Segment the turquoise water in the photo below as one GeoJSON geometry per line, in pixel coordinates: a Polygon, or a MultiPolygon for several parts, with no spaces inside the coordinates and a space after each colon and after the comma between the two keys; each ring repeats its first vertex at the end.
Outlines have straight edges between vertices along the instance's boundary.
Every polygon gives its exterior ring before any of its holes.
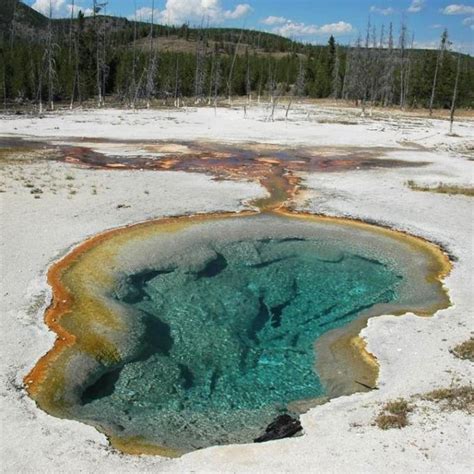
{"type": "Polygon", "coordinates": [[[289,402],[324,396],[325,391],[315,370],[314,342],[319,336],[354,319],[364,310],[377,303],[386,303],[396,300],[400,276],[379,261],[368,259],[328,243],[322,246],[320,241],[292,237],[232,242],[213,246],[210,257],[198,267],[177,266],[160,268],[128,276],[126,287],[117,299],[142,319],[146,328],[138,357],[98,377],[82,394],[82,404],[78,418],[100,425],[121,436],[141,436],[150,442],[186,451],[219,444],[250,442],[279,414],[287,412],[289,402]]]}

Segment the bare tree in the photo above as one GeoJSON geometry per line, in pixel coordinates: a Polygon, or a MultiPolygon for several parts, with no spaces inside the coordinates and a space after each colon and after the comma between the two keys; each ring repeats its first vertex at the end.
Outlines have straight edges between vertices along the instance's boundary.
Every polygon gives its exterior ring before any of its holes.
{"type": "Polygon", "coordinates": [[[179,64],[179,55],[176,55],[175,76],[174,97],[174,106],[178,108],[180,107],[180,85],[179,64]]]}
{"type": "Polygon", "coordinates": [[[295,86],[295,93],[297,97],[301,97],[305,95],[306,81],[306,68],[302,57],[299,57],[299,64],[298,73],[295,86]]]}
{"type": "Polygon", "coordinates": [[[217,47],[215,44],[213,51],[212,50],[211,63],[211,67],[209,77],[209,81],[208,86],[209,84],[208,93],[208,105],[211,105],[212,100],[213,88],[213,82],[214,74],[216,63],[216,57],[217,53],[216,49],[217,47]]]}
{"type": "Polygon", "coordinates": [[[405,92],[406,78],[405,78],[407,66],[406,55],[407,29],[404,17],[401,26],[399,41],[400,65],[400,100],[399,102],[400,108],[404,108],[406,95],[405,92]]]}
{"type": "Polygon", "coordinates": [[[458,88],[461,66],[461,56],[462,55],[458,54],[457,66],[456,77],[454,87],[452,100],[450,114],[450,134],[452,134],[453,130],[454,117],[456,105],[456,101],[458,92],[458,88]]]}
{"type": "MultiPolygon", "coordinates": [[[[6,112],[8,105],[7,96],[8,96],[7,92],[6,75],[6,68],[2,66],[2,72],[3,98],[4,109],[6,112]]],[[[4,57],[1,57],[5,54],[3,50],[2,53],[0,57],[4,63],[4,57]]]]}
{"type": "Polygon", "coordinates": [[[102,11],[107,5],[108,2],[99,3],[97,0],[93,0],[93,22],[96,39],[96,84],[98,96],[98,107],[102,107],[104,103],[104,94],[105,92],[103,88],[105,80],[104,76],[105,60],[105,26],[103,21],[98,22],[98,13],[102,11]]]}
{"type": "MultiPolygon", "coordinates": [[[[72,0],[71,5],[71,13],[69,29],[69,66],[73,69],[72,73],[73,75],[72,80],[71,91],[70,110],[73,109],[75,99],[77,94],[80,103],[82,102],[80,82],[80,73],[79,44],[80,25],[76,28],[74,27],[75,7],[75,2],[72,0]]],[[[78,15],[82,15],[81,9],[78,15]]]]}
{"type": "Polygon", "coordinates": [[[206,74],[205,70],[206,54],[205,39],[205,35],[203,31],[202,22],[198,32],[198,37],[196,43],[196,61],[194,86],[195,90],[194,94],[195,96],[195,103],[199,104],[203,99],[206,74]]]}
{"type": "Polygon", "coordinates": [[[352,74],[352,69],[353,53],[350,47],[348,47],[346,57],[346,64],[344,77],[342,87],[342,92],[341,94],[342,98],[346,100],[350,98],[349,90],[351,82],[352,74]]]}
{"type": "MultiPolygon", "coordinates": [[[[257,103],[260,104],[263,90],[264,90],[264,86],[263,75],[264,65],[263,61],[261,62],[260,63],[260,69],[258,77],[259,77],[258,83],[257,96],[257,103]]],[[[260,35],[257,37],[260,38],[260,35]]]]}
{"type": "MultiPolygon", "coordinates": [[[[355,46],[350,50],[350,66],[349,68],[350,76],[347,83],[345,92],[347,98],[355,100],[356,105],[360,104],[362,108],[362,115],[365,115],[366,102],[370,77],[369,71],[370,65],[370,58],[368,50],[368,47],[362,49],[362,40],[359,35],[355,46]]],[[[366,44],[368,45],[367,37],[366,39],[366,44]]]]}
{"type": "Polygon", "coordinates": [[[389,28],[388,41],[386,54],[383,56],[385,57],[384,66],[382,74],[382,79],[381,92],[382,98],[381,98],[383,106],[387,106],[393,103],[393,86],[395,66],[396,61],[394,48],[393,29],[393,25],[394,24],[390,23],[389,28]]]}
{"type": "Polygon", "coordinates": [[[69,29],[69,62],[70,64],[72,60],[73,40],[73,31],[74,23],[75,5],[75,1],[71,0],[70,8],[71,10],[70,20],[69,29]]]}
{"type": "Polygon", "coordinates": [[[335,59],[332,74],[332,97],[337,100],[340,96],[341,86],[340,67],[339,48],[336,44],[335,59]]]}
{"type": "Polygon", "coordinates": [[[137,5],[136,0],[134,0],[134,14],[133,37],[132,62],[132,75],[128,93],[131,107],[134,111],[136,107],[137,87],[137,49],[136,45],[137,37],[137,5]]]}
{"type": "Polygon", "coordinates": [[[214,75],[212,80],[212,84],[214,99],[214,108],[216,114],[217,109],[217,105],[218,99],[219,89],[221,85],[222,78],[221,67],[221,61],[220,56],[217,52],[216,58],[215,56],[214,75]]]}
{"type": "Polygon", "coordinates": [[[365,114],[367,100],[370,98],[369,93],[371,89],[371,82],[374,75],[373,72],[374,63],[373,58],[373,53],[370,47],[371,43],[371,34],[372,30],[370,18],[369,16],[366,32],[365,46],[363,50],[359,49],[360,57],[359,63],[360,67],[357,78],[359,85],[359,97],[361,104],[363,117],[365,114]]]}
{"type": "Polygon", "coordinates": [[[252,80],[250,64],[250,57],[248,51],[248,47],[246,51],[246,56],[247,62],[246,69],[245,84],[247,99],[249,105],[252,99],[252,80]]]}
{"type": "Polygon", "coordinates": [[[448,39],[448,32],[446,28],[441,35],[440,45],[438,51],[437,59],[433,79],[432,89],[429,106],[429,115],[432,116],[433,110],[433,106],[434,102],[439,70],[443,60],[445,50],[446,50],[448,39]]]}
{"type": "Polygon", "coordinates": [[[227,82],[227,88],[229,104],[230,106],[232,102],[232,86],[233,74],[239,47],[242,39],[243,33],[243,29],[241,29],[237,44],[236,44],[232,61],[227,82]]]}
{"type": "Polygon", "coordinates": [[[54,110],[54,83],[53,85],[54,77],[54,67],[53,44],[52,19],[52,0],[50,0],[49,3],[48,28],[47,33],[47,47],[46,51],[48,86],[48,105],[50,110],[54,110]]]}
{"type": "Polygon", "coordinates": [[[379,46],[377,39],[377,32],[374,24],[371,31],[371,40],[370,57],[368,73],[370,74],[370,78],[368,86],[370,91],[370,94],[368,90],[368,95],[370,98],[371,106],[373,107],[377,101],[380,93],[380,71],[383,60],[382,56],[382,52],[379,46]]]}
{"type": "Polygon", "coordinates": [[[157,52],[156,43],[154,39],[154,11],[155,13],[154,2],[156,0],[151,0],[151,12],[150,23],[149,44],[150,48],[148,62],[146,82],[145,92],[146,100],[146,105],[149,109],[151,104],[151,99],[155,91],[155,79],[157,67],[157,52]]]}
{"type": "Polygon", "coordinates": [[[382,50],[384,49],[385,43],[385,26],[386,25],[382,24],[381,29],[379,41],[379,49],[382,50]]]}
{"type": "MultiPolygon", "coordinates": [[[[272,68],[272,64],[273,63],[269,62],[269,69],[267,85],[267,91],[270,98],[270,105],[271,103],[270,109],[271,111],[268,120],[273,121],[275,112],[279,99],[283,92],[283,86],[277,84],[276,77],[276,70],[275,72],[276,66],[272,68]]],[[[287,116],[289,111],[289,106],[287,110],[287,116]]],[[[291,107],[291,100],[289,105],[291,107]]]]}
{"type": "Polygon", "coordinates": [[[276,81],[274,75],[274,71],[272,67],[271,61],[270,60],[269,65],[268,78],[266,87],[268,96],[269,96],[271,104],[273,104],[274,103],[275,95],[277,87],[276,81]]]}
{"type": "Polygon", "coordinates": [[[408,95],[409,95],[411,75],[412,69],[412,58],[414,43],[414,34],[412,34],[412,38],[410,46],[410,48],[407,53],[406,62],[406,69],[405,73],[404,78],[405,81],[403,90],[404,94],[403,103],[406,107],[407,99],[408,95]]]}
{"type": "Polygon", "coordinates": [[[73,110],[74,102],[76,94],[76,88],[79,93],[80,98],[80,79],[79,56],[79,52],[77,36],[75,33],[73,41],[74,53],[74,61],[74,65],[73,80],[71,93],[70,110],[73,110]]]}

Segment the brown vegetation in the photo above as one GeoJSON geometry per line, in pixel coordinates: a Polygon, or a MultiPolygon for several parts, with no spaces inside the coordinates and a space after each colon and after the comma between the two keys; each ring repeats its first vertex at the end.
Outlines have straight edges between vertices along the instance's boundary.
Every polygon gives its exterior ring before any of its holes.
{"type": "Polygon", "coordinates": [[[412,408],[405,399],[399,399],[394,401],[390,401],[386,403],[375,420],[375,424],[381,429],[385,430],[395,428],[401,429],[409,424],[408,419],[408,414],[412,409],[412,408]]]}
{"type": "Polygon", "coordinates": [[[408,180],[407,184],[409,188],[416,191],[431,192],[439,193],[444,194],[457,195],[474,196],[474,187],[467,187],[455,185],[451,185],[443,183],[439,183],[438,185],[434,186],[426,186],[420,185],[411,180],[408,180]]]}
{"type": "Polygon", "coordinates": [[[474,337],[471,337],[470,339],[459,344],[453,348],[450,352],[457,357],[461,359],[468,360],[474,363],[474,337]]]}
{"type": "Polygon", "coordinates": [[[464,386],[437,389],[422,396],[424,399],[430,401],[440,404],[441,409],[451,411],[456,411],[456,410],[465,412],[469,414],[474,414],[474,388],[469,385],[464,386]]]}

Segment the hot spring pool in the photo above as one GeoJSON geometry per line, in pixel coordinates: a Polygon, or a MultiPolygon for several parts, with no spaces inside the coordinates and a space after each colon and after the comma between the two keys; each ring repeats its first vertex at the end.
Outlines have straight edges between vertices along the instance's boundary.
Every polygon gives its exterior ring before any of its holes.
{"type": "Polygon", "coordinates": [[[445,296],[438,280],[427,277],[433,273],[436,258],[390,231],[376,231],[366,226],[272,214],[218,219],[159,223],[127,229],[88,249],[61,273],[62,282],[74,299],[71,310],[61,317],[61,326],[76,337],[76,342],[48,367],[46,378],[53,377],[49,388],[44,387],[35,398],[49,412],[90,423],[114,437],[163,447],[179,453],[219,444],[252,442],[277,415],[294,411],[292,402],[325,397],[326,389],[316,370],[318,355],[314,344],[322,335],[359,317],[375,305],[389,305],[393,308],[418,310],[440,304],[445,296]]]}

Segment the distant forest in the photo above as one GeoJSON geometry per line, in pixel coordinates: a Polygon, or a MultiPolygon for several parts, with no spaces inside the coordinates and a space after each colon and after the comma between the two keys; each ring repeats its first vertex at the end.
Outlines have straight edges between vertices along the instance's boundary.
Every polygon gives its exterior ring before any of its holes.
{"type": "Polygon", "coordinates": [[[457,103],[459,107],[474,107],[474,58],[449,51],[449,37],[443,32],[438,50],[413,49],[413,41],[404,25],[395,27],[390,24],[379,30],[369,24],[366,32],[354,46],[338,45],[331,36],[325,46],[305,44],[265,32],[234,29],[180,26],[166,26],[101,15],[99,10],[90,18],[80,13],[72,19],[50,19],[17,0],[1,0],[0,11],[0,96],[5,107],[14,104],[34,104],[52,107],[55,102],[77,104],[93,100],[100,106],[109,100],[132,106],[149,105],[159,100],[178,105],[184,98],[195,103],[212,104],[221,99],[235,96],[264,97],[272,101],[282,96],[343,99],[385,106],[451,108],[454,87],[457,81],[457,103]]]}

